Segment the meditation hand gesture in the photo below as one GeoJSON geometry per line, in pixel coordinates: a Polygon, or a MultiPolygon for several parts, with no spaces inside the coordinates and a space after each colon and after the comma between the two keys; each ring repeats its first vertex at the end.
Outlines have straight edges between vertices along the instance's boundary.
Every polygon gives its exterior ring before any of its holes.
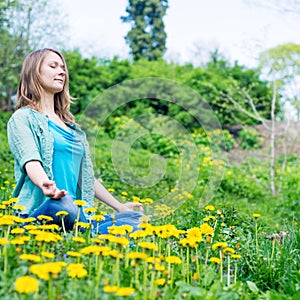
{"type": "Polygon", "coordinates": [[[45,196],[48,196],[53,199],[59,199],[67,195],[67,191],[58,189],[56,186],[55,182],[52,180],[45,180],[42,184],[42,190],[45,196]]]}

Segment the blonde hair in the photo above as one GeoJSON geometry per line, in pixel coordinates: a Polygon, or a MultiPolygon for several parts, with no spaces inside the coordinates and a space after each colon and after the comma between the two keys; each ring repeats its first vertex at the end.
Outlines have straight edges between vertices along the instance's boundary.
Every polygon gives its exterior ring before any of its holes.
{"type": "Polygon", "coordinates": [[[37,50],[27,55],[23,63],[17,94],[17,100],[16,109],[23,107],[29,107],[38,111],[40,111],[41,96],[43,88],[41,83],[40,68],[41,64],[46,56],[49,52],[53,52],[57,54],[62,60],[65,67],[65,83],[62,91],[54,95],[54,108],[55,112],[64,122],[68,123],[75,124],[75,119],[70,110],[70,106],[72,102],[69,92],[69,76],[66,63],[64,58],[62,54],[54,49],[48,48],[37,50]]]}

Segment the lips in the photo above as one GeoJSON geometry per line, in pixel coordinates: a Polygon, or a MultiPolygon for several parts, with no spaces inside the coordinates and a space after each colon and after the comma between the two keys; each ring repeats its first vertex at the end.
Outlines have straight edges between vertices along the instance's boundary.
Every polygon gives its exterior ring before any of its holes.
{"type": "Polygon", "coordinates": [[[63,84],[64,84],[64,80],[62,79],[54,79],[54,80],[59,82],[63,84]]]}

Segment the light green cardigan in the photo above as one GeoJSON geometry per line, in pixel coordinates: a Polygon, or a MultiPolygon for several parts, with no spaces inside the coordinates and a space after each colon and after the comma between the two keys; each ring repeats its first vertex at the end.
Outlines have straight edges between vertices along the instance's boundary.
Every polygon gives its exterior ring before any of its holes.
{"type": "MultiPolygon", "coordinates": [[[[53,179],[52,168],[52,161],[54,140],[51,132],[48,127],[48,120],[46,116],[30,108],[20,108],[13,114],[8,122],[7,129],[9,145],[15,161],[14,167],[16,186],[12,196],[19,199],[18,204],[27,207],[22,213],[29,214],[46,200],[46,196],[42,193],[41,189],[34,185],[27,175],[24,167],[27,162],[34,160],[40,161],[49,179],[53,179]]],[[[94,207],[94,173],[88,144],[84,131],[72,124],[71,127],[75,129],[77,138],[81,140],[84,146],[84,154],[81,166],[81,170],[79,175],[76,195],[78,199],[86,200],[88,207],[94,207]]]]}

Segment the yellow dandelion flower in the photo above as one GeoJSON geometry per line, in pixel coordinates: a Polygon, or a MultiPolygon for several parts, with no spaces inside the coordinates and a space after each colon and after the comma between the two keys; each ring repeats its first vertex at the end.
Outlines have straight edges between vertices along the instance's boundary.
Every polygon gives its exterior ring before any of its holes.
{"type": "Polygon", "coordinates": [[[87,270],[85,269],[83,264],[79,263],[75,264],[72,264],[68,265],[66,269],[67,269],[68,275],[73,278],[82,278],[86,276],[87,274],[87,270]]]}
{"type": "Polygon", "coordinates": [[[15,238],[10,241],[11,244],[17,245],[21,245],[25,244],[25,242],[30,240],[30,237],[28,236],[19,236],[15,238]]]}
{"type": "Polygon", "coordinates": [[[24,218],[16,216],[13,216],[13,220],[17,223],[24,223],[24,218]]]}
{"type": "Polygon", "coordinates": [[[238,254],[233,254],[230,256],[234,259],[240,259],[242,256],[238,254]]]}
{"type": "Polygon", "coordinates": [[[23,254],[18,257],[22,260],[32,261],[35,262],[39,262],[41,261],[41,257],[37,255],[33,254],[23,254]]]}
{"type": "Polygon", "coordinates": [[[113,243],[118,244],[123,246],[127,246],[129,244],[129,240],[127,238],[123,237],[113,237],[110,241],[113,243]]]}
{"type": "Polygon", "coordinates": [[[29,231],[30,234],[31,232],[31,231],[35,230],[39,227],[37,225],[29,224],[30,225],[26,225],[22,227],[29,231]]]}
{"type": "Polygon", "coordinates": [[[78,226],[83,228],[87,229],[91,227],[91,224],[90,224],[86,222],[78,222],[78,226]]]}
{"type": "Polygon", "coordinates": [[[167,263],[176,264],[181,264],[182,262],[180,258],[181,257],[175,256],[167,256],[166,258],[165,256],[165,260],[167,263]]]}
{"type": "Polygon", "coordinates": [[[142,230],[138,230],[130,234],[130,237],[136,240],[136,239],[145,237],[149,234],[145,231],[142,230]]]}
{"type": "Polygon", "coordinates": [[[35,238],[36,241],[50,242],[54,242],[55,243],[64,239],[59,235],[54,233],[48,232],[43,232],[38,234],[37,234],[35,238]]]}
{"type": "Polygon", "coordinates": [[[103,215],[95,215],[91,217],[91,220],[96,220],[94,221],[99,222],[106,219],[105,218],[103,215]]]}
{"type": "Polygon", "coordinates": [[[139,221],[146,223],[150,221],[151,219],[151,217],[149,216],[143,216],[139,218],[139,221]]]}
{"type": "Polygon", "coordinates": [[[223,249],[223,253],[229,255],[234,254],[235,250],[233,248],[227,247],[223,249]]]}
{"type": "Polygon", "coordinates": [[[56,216],[59,216],[63,217],[68,215],[69,213],[66,211],[58,211],[56,214],[56,216]]]}
{"type": "Polygon", "coordinates": [[[126,257],[129,259],[145,259],[149,256],[145,253],[141,252],[130,252],[126,254],[126,257]]]}
{"type": "Polygon", "coordinates": [[[83,200],[75,200],[73,203],[79,207],[82,207],[87,205],[87,203],[83,200]]]}
{"type": "Polygon", "coordinates": [[[63,267],[67,265],[66,264],[65,262],[58,261],[56,262],[48,262],[43,264],[39,264],[31,265],[29,269],[30,271],[31,272],[36,275],[40,278],[44,280],[48,280],[49,279],[51,274],[56,275],[57,275],[60,273],[61,273],[63,267]]]}
{"type": "Polygon", "coordinates": [[[212,211],[216,210],[215,209],[215,207],[211,205],[207,205],[205,208],[205,210],[212,211]]]}
{"type": "Polygon", "coordinates": [[[36,218],[32,217],[27,217],[29,218],[24,218],[23,221],[23,223],[28,223],[36,221],[36,218]]]}
{"type": "Polygon", "coordinates": [[[212,248],[214,250],[224,248],[225,248],[229,245],[225,242],[218,242],[214,244],[213,243],[212,248]]]}
{"type": "Polygon", "coordinates": [[[203,241],[202,234],[202,232],[200,228],[194,227],[190,229],[189,229],[187,233],[187,238],[192,239],[193,239],[198,242],[203,241]]]}
{"type": "Polygon", "coordinates": [[[121,287],[123,288],[118,288],[116,292],[116,295],[119,296],[127,296],[132,295],[135,291],[135,289],[130,287],[121,287]]]}
{"type": "Polygon", "coordinates": [[[86,241],[84,238],[80,237],[73,237],[72,240],[79,243],[85,243],[86,241]]]}
{"type": "Polygon", "coordinates": [[[116,190],[113,188],[108,188],[108,190],[111,194],[112,193],[116,190]]]}
{"type": "Polygon", "coordinates": [[[1,204],[6,206],[10,206],[11,204],[11,202],[9,201],[2,201],[1,204]]]}
{"type": "Polygon", "coordinates": [[[157,251],[158,249],[158,245],[154,243],[148,242],[139,242],[138,244],[141,248],[145,248],[145,249],[157,251]]]}
{"type": "Polygon", "coordinates": [[[27,294],[36,292],[38,289],[39,283],[37,279],[30,276],[24,276],[17,278],[15,282],[15,289],[18,293],[22,293],[27,294]]]}
{"type": "Polygon", "coordinates": [[[91,238],[91,242],[98,244],[103,244],[104,242],[104,241],[98,238],[91,238]]]}
{"type": "Polygon", "coordinates": [[[132,201],[136,203],[140,202],[141,199],[138,197],[134,196],[130,197],[132,198],[132,201]]]}
{"type": "Polygon", "coordinates": [[[155,282],[156,285],[161,286],[165,284],[166,283],[166,279],[164,278],[158,278],[160,279],[156,279],[155,282]]]}
{"type": "MultiPolygon", "coordinates": [[[[33,229],[29,230],[29,233],[33,235],[43,234],[44,232],[44,231],[37,229],[33,229]]],[[[39,227],[34,225],[34,228],[38,228],[39,227]]]]}
{"type": "Polygon", "coordinates": [[[2,218],[1,216],[0,222],[0,226],[9,226],[14,224],[14,221],[12,219],[8,218],[6,217],[8,216],[3,216],[2,218]]]}
{"type": "Polygon", "coordinates": [[[184,247],[189,247],[193,248],[197,247],[198,244],[196,243],[198,242],[193,239],[189,238],[185,238],[181,240],[180,239],[179,244],[182,245],[184,247]]]}
{"type": "Polygon", "coordinates": [[[9,243],[8,239],[4,238],[0,238],[0,245],[8,245],[9,243]]]}
{"type": "Polygon", "coordinates": [[[112,241],[110,240],[115,236],[108,234],[102,234],[98,236],[99,239],[103,239],[108,241],[112,241]]]}
{"type": "Polygon", "coordinates": [[[149,263],[154,263],[152,264],[156,263],[160,263],[161,262],[161,258],[157,257],[149,257],[145,260],[149,263]]]}
{"type": "Polygon", "coordinates": [[[195,272],[193,275],[193,279],[196,280],[198,280],[200,276],[199,275],[199,274],[195,272]]]}
{"type": "Polygon", "coordinates": [[[17,198],[13,198],[9,199],[10,204],[11,203],[15,203],[19,202],[19,199],[17,198]]]}
{"type": "Polygon", "coordinates": [[[97,210],[96,208],[92,207],[86,207],[88,208],[84,208],[84,212],[88,213],[89,214],[95,213],[97,210]]]}
{"type": "Polygon", "coordinates": [[[253,216],[253,218],[257,219],[262,215],[255,213],[254,213],[253,216]]]}
{"type": "Polygon", "coordinates": [[[214,230],[209,224],[205,223],[204,223],[200,225],[200,230],[202,233],[203,234],[212,236],[214,234],[214,230]]]}
{"type": "Polygon", "coordinates": [[[107,286],[109,285],[103,287],[103,292],[108,293],[114,293],[118,290],[118,286],[107,286]]]}
{"type": "Polygon", "coordinates": [[[68,251],[66,254],[72,257],[80,257],[83,255],[81,253],[74,251],[68,251]]]}
{"type": "Polygon", "coordinates": [[[109,251],[103,251],[102,254],[104,256],[110,256],[114,258],[121,258],[121,260],[124,256],[124,255],[116,250],[111,250],[109,251]]]}
{"type": "Polygon", "coordinates": [[[11,234],[21,234],[25,232],[25,229],[23,228],[15,228],[11,230],[11,234]]]}
{"type": "Polygon", "coordinates": [[[55,255],[53,253],[42,251],[41,254],[41,256],[51,259],[55,258],[55,255]]]}
{"type": "Polygon", "coordinates": [[[111,249],[110,247],[106,246],[99,246],[95,245],[92,245],[85,247],[80,250],[80,253],[88,255],[91,254],[99,255],[100,253],[110,251],[111,249]]]}
{"type": "Polygon", "coordinates": [[[120,193],[122,194],[120,195],[124,196],[128,196],[128,193],[124,191],[120,193]]]}
{"type": "Polygon", "coordinates": [[[154,265],[156,271],[164,271],[165,270],[165,266],[161,264],[157,263],[154,265]]]}
{"type": "Polygon", "coordinates": [[[128,233],[132,232],[133,228],[132,226],[128,225],[123,225],[119,226],[112,226],[108,227],[108,232],[111,234],[115,235],[119,234],[120,235],[124,235],[128,233]]]}
{"type": "Polygon", "coordinates": [[[25,210],[25,206],[20,205],[16,205],[11,208],[18,211],[20,211],[25,210]]]}
{"type": "Polygon", "coordinates": [[[57,230],[57,232],[60,228],[59,225],[55,224],[41,224],[43,225],[39,225],[38,228],[38,229],[45,230],[54,230],[52,231],[57,230]]]}
{"type": "Polygon", "coordinates": [[[211,264],[212,263],[220,264],[221,262],[220,258],[215,257],[211,257],[210,260],[211,264]]]}
{"type": "Polygon", "coordinates": [[[48,280],[50,279],[49,272],[46,271],[48,270],[44,270],[42,266],[43,265],[39,265],[35,264],[29,267],[30,272],[34,274],[40,278],[40,279],[44,280],[48,280]]]}
{"type": "Polygon", "coordinates": [[[53,221],[53,218],[49,216],[44,215],[40,215],[36,217],[38,218],[37,219],[41,221],[44,221],[42,220],[47,221],[53,221]]]}

